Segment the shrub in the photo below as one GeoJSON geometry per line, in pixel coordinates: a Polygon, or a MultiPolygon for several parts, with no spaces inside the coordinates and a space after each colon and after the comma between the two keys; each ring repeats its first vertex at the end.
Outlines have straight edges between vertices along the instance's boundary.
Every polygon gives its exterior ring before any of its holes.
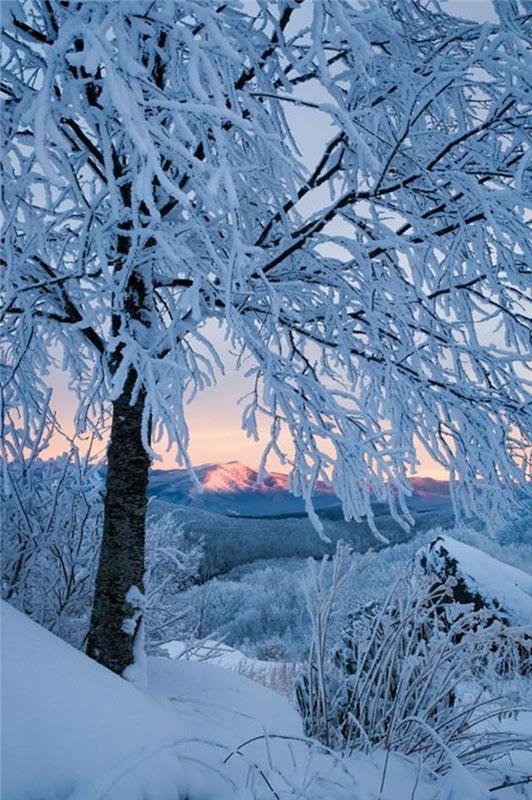
{"type": "Polygon", "coordinates": [[[466,765],[480,758],[494,757],[522,745],[527,737],[485,730],[484,722],[503,713],[505,709],[486,697],[482,687],[473,679],[481,673],[484,681],[500,673],[499,660],[507,657],[508,647],[501,645],[501,635],[507,644],[510,636],[518,642],[519,631],[505,627],[488,612],[472,610],[470,606],[448,603],[455,579],[436,586],[423,582],[409,570],[401,575],[383,602],[353,609],[336,647],[326,648],[326,631],[321,631],[322,642],[314,642],[306,671],[297,681],[296,696],[303,719],[306,734],[342,751],[379,746],[411,755],[420,753],[436,769],[446,769],[449,763],[448,754],[453,751],[466,765]],[[464,685],[468,677],[475,688],[473,698],[464,700],[464,685]],[[326,665],[320,664],[317,653],[330,652],[326,665]]]}

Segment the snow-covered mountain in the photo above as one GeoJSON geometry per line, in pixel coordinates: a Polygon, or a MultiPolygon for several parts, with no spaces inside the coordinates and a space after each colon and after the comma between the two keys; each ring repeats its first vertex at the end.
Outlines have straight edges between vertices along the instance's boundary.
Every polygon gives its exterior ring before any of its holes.
{"type": "Polygon", "coordinates": [[[410,483],[413,488],[413,496],[418,498],[433,499],[449,499],[449,486],[447,481],[435,479],[429,477],[415,476],[410,478],[410,483]]]}
{"type": "MultiPolygon", "coordinates": [[[[270,472],[263,482],[258,482],[258,472],[236,461],[231,461],[226,463],[216,464],[205,464],[194,468],[201,490],[193,481],[188,471],[184,469],[152,471],[150,483],[150,496],[176,505],[197,506],[217,513],[247,516],[272,516],[281,514],[300,513],[304,511],[303,501],[292,496],[288,490],[288,476],[281,473],[270,472]]],[[[330,488],[321,483],[315,497],[316,507],[321,508],[337,504],[337,499],[330,488]]]]}
{"type": "MultiPolygon", "coordinates": [[[[152,470],[150,485],[150,495],[159,500],[182,506],[195,506],[219,513],[243,516],[271,516],[304,513],[304,505],[302,500],[291,495],[288,489],[288,475],[271,471],[263,482],[259,482],[257,471],[236,461],[223,463],[210,463],[194,468],[201,489],[194,483],[187,469],[152,470]]],[[[412,485],[414,490],[413,503],[430,503],[449,499],[447,482],[427,478],[412,478],[412,485]]],[[[338,501],[331,488],[321,482],[313,499],[318,510],[338,505],[338,501]]]]}

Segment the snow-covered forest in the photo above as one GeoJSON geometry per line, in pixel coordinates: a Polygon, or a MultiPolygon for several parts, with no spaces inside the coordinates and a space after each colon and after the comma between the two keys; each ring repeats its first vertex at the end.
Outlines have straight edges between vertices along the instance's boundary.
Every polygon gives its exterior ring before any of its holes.
{"type": "Polygon", "coordinates": [[[530,85],[532,5],[526,0],[62,0],[6,0],[2,5],[2,236],[0,302],[1,335],[2,605],[1,617],[2,797],[10,800],[517,800],[532,797],[532,516],[530,503],[531,135],[530,85]],[[216,409],[218,380],[232,371],[241,390],[241,433],[261,445],[259,464],[194,462],[189,409],[208,392],[216,409]]]}

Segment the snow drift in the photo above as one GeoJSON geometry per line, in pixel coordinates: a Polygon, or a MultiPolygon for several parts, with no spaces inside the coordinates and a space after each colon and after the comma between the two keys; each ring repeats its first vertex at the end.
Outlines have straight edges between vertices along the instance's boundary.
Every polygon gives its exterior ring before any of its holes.
{"type": "Polygon", "coordinates": [[[2,797],[6,800],[144,800],[176,800],[187,797],[215,800],[237,796],[229,777],[215,779],[212,774],[223,767],[223,759],[245,740],[268,733],[298,736],[302,732],[298,715],[281,697],[243,677],[208,664],[155,658],[149,659],[148,676],[150,697],[54,636],[6,603],[2,603],[2,797]]]}
{"type": "MultiPolygon", "coordinates": [[[[6,604],[2,604],[2,797],[6,800],[246,800],[298,797],[313,800],[409,800],[415,794],[417,800],[483,800],[487,795],[485,784],[456,764],[446,777],[436,781],[414,760],[380,750],[342,758],[313,741],[302,738],[299,715],[283,698],[236,673],[209,664],[157,658],[148,659],[148,696],[103,668],[6,604]]],[[[522,786],[506,787],[501,792],[489,792],[490,800],[518,800],[522,786]]],[[[486,775],[490,786],[500,783],[499,775],[486,775]]]]}

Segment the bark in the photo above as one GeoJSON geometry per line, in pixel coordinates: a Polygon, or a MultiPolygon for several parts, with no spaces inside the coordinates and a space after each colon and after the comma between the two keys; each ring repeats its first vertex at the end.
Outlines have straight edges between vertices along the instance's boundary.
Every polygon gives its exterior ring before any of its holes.
{"type": "Polygon", "coordinates": [[[133,662],[133,636],[124,629],[124,622],[135,616],[135,609],[125,598],[132,585],[144,593],[144,559],[148,477],[150,458],[143,445],[141,433],[145,394],[142,390],[132,406],[131,400],[136,374],[131,370],[121,395],[114,401],[110,442],[108,449],[103,537],[97,573],[95,595],[87,646],[87,654],[117,674],[122,675],[126,667],[133,662]]]}

